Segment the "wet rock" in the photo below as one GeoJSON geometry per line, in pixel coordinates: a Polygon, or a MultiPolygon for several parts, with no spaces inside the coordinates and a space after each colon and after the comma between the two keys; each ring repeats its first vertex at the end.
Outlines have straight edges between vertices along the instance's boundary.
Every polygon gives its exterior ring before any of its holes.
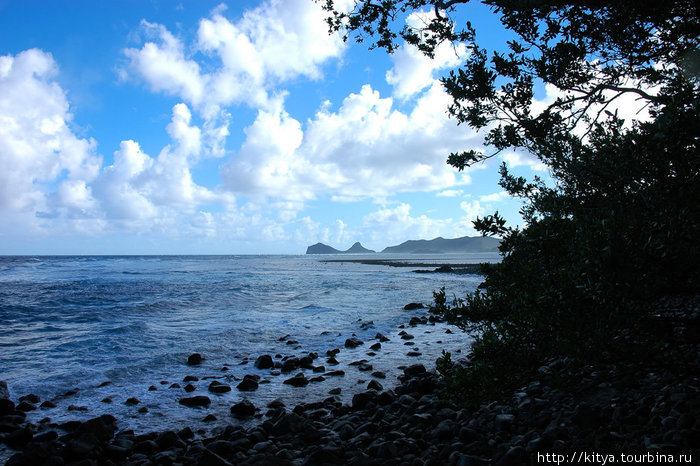
{"type": "Polygon", "coordinates": [[[364,408],[371,402],[377,399],[377,393],[374,391],[368,391],[364,392],[361,392],[354,395],[352,399],[352,409],[359,410],[364,408]]]}
{"type": "Polygon", "coordinates": [[[245,375],[242,381],[237,385],[237,389],[241,391],[252,391],[257,390],[259,385],[258,383],[259,377],[254,375],[245,375]]]}
{"type": "Polygon", "coordinates": [[[138,405],[140,402],[139,398],[131,397],[125,401],[125,405],[129,405],[131,406],[138,405]]]}
{"type": "Polygon", "coordinates": [[[195,386],[189,382],[186,386],[185,384],[184,390],[188,393],[189,393],[196,390],[196,386],[195,386]]]}
{"type": "Polygon", "coordinates": [[[26,401],[33,404],[36,404],[40,402],[40,398],[38,395],[34,394],[29,394],[27,395],[21,396],[19,399],[20,402],[26,401]]]}
{"type": "Polygon", "coordinates": [[[197,353],[194,353],[189,356],[187,360],[187,364],[191,366],[195,365],[199,365],[204,359],[201,354],[197,353]]]}
{"type": "Polygon", "coordinates": [[[192,375],[188,375],[183,378],[183,382],[190,382],[199,381],[199,377],[192,375]]]}
{"type": "Polygon", "coordinates": [[[202,421],[208,423],[208,422],[212,422],[217,420],[217,418],[216,416],[212,414],[209,414],[203,418],[202,421]]]}
{"type": "Polygon", "coordinates": [[[274,367],[274,362],[271,355],[262,355],[257,358],[254,364],[255,367],[259,369],[268,369],[274,367]]]}
{"type": "Polygon", "coordinates": [[[422,364],[414,364],[410,366],[409,366],[404,369],[404,375],[408,377],[412,377],[424,375],[427,372],[425,366],[422,364]]]}
{"type": "Polygon", "coordinates": [[[210,383],[210,384],[208,388],[209,391],[213,393],[220,394],[225,393],[231,391],[231,387],[216,380],[215,380],[210,383]]]}
{"type": "Polygon", "coordinates": [[[71,404],[71,405],[68,406],[68,411],[80,411],[84,412],[88,411],[88,408],[85,406],[80,406],[71,404]]]}
{"type": "Polygon", "coordinates": [[[0,416],[4,416],[13,413],[15,410],[15,404],[11,400],[4,398],[0,398],[0,416]]]}
{"type": "Polygon", "coordinates": [[[375,339],[379,340],[381,342],[385,342],[390,341],[390,339],[382,334],[381,333],[377,333],[375,336],[375,339]]]}
{"type": "Polygon", "coordinates": [[[148,391],[157,391],[157,387],[153,385],[151,385],[148,389],[148,391]]]}
{"type": "Polygon", "coordinates": [[[291,385],[296,387],[300,387],[308,385],[309,381],[304,375],[304,374],[300,372],[293,377],[285,380],[284,383],[285,384],[291,385]]]}
{"type": "Polygon", "coordinates": [[[242,400],[241,402],[235,404],[230,408],[231,414],[238,418],[252,417],[255,413],[255,407],[250,401],[246,400],[242,400]]]}
{"type": "Polygon", "coordinates": [[[272,435],[281,436],[291,433],[298,433],[304,431],[306,428],[307,424],[304,418],[293,412],[286,413],[276,422],[275,422],[271,431],[272,435]]]}
{"type": "Polygon", "coordinates": [[[404,306],[404,310],[410,311],[411,310],[421,309],[425,307],[424,306],[422,303],[418,302],[413,302],[408,304],[407,304],[404,306]]]}
{"type": "Polygon", "coordinates": [[[10,394],[8,386],[6,382],[4,381],[0,381],[0,399],[10,400],[10,394]]]}
{"type": "Polygon", "coordinates": [[[356,337],[352,337],[347,339],[346,340],[344,346],[347,348],[355,348],[365,343],[363,342],[356,337]]]}
{"type": "Polygon", "coordinates": [[[364,362],[363,362],[358,365],[358,369],[363,372],[369,371],[373,370],[373,366],[371,364],[364,362]]]}
{"type": "Polygon", "coordinates": [[[418,351],[410,351],[406,353],[407,356],[412,357],[417,357],[422,355],[422,353],[418,351]]]}
{"type": "Polygon", "coordinates": [[[326,363],[330,365],[338,365],[339,363],[335,357],[329,357],[328,359],[327,357],[326,363]]]}
{"type": "Polygon", "coordinates": [[[284,373],[293,372],[291,371],[297,370],[300,366],[300,361],[298,358],[294,357],[287,358],[289,359],[284,360],[281,367],[281,371],[284,373]]]}
{"type": "Polygon", "coordinates": [[[413,335],[407,333],[403,333],[405,334],[401,335],[401,339],[406,340],[411,340],[415,338],[413,335]]]}
{"type": "Polygon", "coordinates": [[[371,390],[381,391],[383,390],[383,386],[377,381],[376,380],[372,380],[368,383],[367,388],[371,390]]]}
{"type": "Polygon", "coordinates": [[[342,370],[333,370],[335,371],[330,371],[325,373],[326,376],[344,376],[345,374],[346,373],[342,370]]]}
{"type": "Polygon", "coordinates": [[[202,395],[181,398],[178,402],[182,405],[190,407],[196,407],[209,406],[211,402],[210,398],[206,396],[202,395]]]}
{"type": "Polygon", "coordinates": [[[40,408],[45,408],[43,409],[51,408],[55,408],[56,406],[56,404],[48,400],[45,401],[40,404],[40,408]]]}
{"type": "Polygon", "coordinates": [[[338,387],[331,389],[328,393],[332,395],[340,395],[342,391],[343,390],[339,387],[338,387]]]}
{"type": "Polygon", "coordinates": [[[172,389],[177,389],[181,388],[181,385],[178,383],[173,383],[168,387],[172,389]]]}
{"type": "Polygon", "coordinates": [[[22,401],[16,406],[15,410],[26,412],[36,410],[37,408],[35,405],[28,401],[22,401]]]}
{"type": "Polygon", "coordinates": [[[386,378],[386,374],[384,372],[380,371],[376,371],[371,374],[371,375],[376,378],[384,379],[386,378]]]}
{"type": "Polygon", "coordinates": [[[325,372],[325,366],[316,366],[314,367],[313,368],[313,372],[316,373],[321,373],[325,372]]]}
{"type": "Polygon", "coordinates": [[[13,448],[18,449],[22,447],[28,443],[33,439],[33,434],[32,430],[26,427],[22,427],[11,432],[4,437],[4,443],[13,448]]]}

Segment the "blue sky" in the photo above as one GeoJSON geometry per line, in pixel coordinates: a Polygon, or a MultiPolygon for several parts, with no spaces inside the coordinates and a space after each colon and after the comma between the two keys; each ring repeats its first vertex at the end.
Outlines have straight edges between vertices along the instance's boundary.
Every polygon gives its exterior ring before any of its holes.
{"type": "MultiPolygon", "coordinates": [[[[525,154],[508,153],[460,174],[444,162],[451,151],[481,147],[482,135],[447,118],[448,99],[437,79],[465,59],[464,47],[444,45],[432,61],[406,47],[391,55],[328,35],[323,12],[310,0],[232,1],[228,3],[201,1],[0,1],[0,254],[180,254],[303,253],[308,245],[321,241],[343,250],[356,241],[377,250],[410,239],[474,235],[471,220],[497,210],[517,225],[519,203],[504,196],[497,184],[497,166],[505,160],[519,175],[545,174],[541,165],[525,154]]],[[[508,37],[490,11],[479,5],[461,14],[476,25],[479,39],[498,49],[508,37]]],[[[418,14],[401,20],[420,21],[418,14]]]]}

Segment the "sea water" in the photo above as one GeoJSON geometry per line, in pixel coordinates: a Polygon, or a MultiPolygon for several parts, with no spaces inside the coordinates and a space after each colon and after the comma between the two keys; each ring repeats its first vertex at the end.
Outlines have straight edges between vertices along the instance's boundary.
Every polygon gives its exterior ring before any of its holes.
{"type": "MultiPolygon", "coordinates": [[[[208,412],[214,414],[220,423],[232,422],[228,408],[245,397],[262,409],[271,399],[280,398],[290,407],[299,402],[324,399],[331,388],[342,387],[344,398],[364,389],[371,376],[346,366],[352,360],[365,359],[388,375],[379,382],[390,388],[397,383],[398,366],[421,362],[430,367],[443,349],[455,350],[468,349],[470,336],[442,324],[405,329],[416,336],[410,343],[400,339],[398,326],[406,323],[412,315],[426,315],[425,309],[407,313],[402,307],[409,302],[431,303],[433,291],[445,286],[449,295],[463,296],[476,288],[483,278],[477,275],[413,273],[413,268],[345,262],[328,262],[328,259],[358,259],[366,256],[142,256],[42,257],[0,257],[0,379],[8,383],[13,399],[31,392],[58,405],[54,408],[29,412],[30,421],[49,417],[52,422],[93,417],[107,412],[118,416],[120,427],[143,430],[195,427],[208,412]],[[260,354],[287,356],[318,352],[317,366],[325,364],[325,351],[340,347],[339,366],[348,374],[299,388],[281,383],[293,374],[275,376],[252,365],[260,354]],[[193,395],[202,394],[212,397],[212,405],[206,411],[179,406],[178,399],[189,395],[182,390],[184,374],[201,378],[193,395]],[[256,392],[239,392],[235,386],[244,374],[259,374],[264,382],[256,392]],[[377,331],[391,338],[375,356],[366,355],[377,331]],[[215,379],[234,387],[227,395],[207,393],[208,382],[215,379]],[[354,334],[367,344],[352,350],[343,348],[344,340],[354,334]],[[207,359],[199,367],[186,366],[188,354],[199,352],[207,359]],[[139,406],[125,405],[126,397],[139,398],[139,406]],[[412,348],[418,348],[419,358],[405,355],[412,348]],[[75,394],[65,397],[59,395],[77,389],[75,394]],[[138,413],[138,407],[147,407],[148,413],[138,413]],[[101,402],[109,396],[113,403],[101,402]]],[[[497,260],[497,254],[452,255],[395,257],[374,254],[365,258],[432,263],[474,263],[497,260]]]]}

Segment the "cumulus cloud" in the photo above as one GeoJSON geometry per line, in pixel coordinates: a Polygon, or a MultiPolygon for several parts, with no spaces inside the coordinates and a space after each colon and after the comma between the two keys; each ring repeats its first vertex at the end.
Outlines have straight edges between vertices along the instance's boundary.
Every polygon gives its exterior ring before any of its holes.
{"type": "Polygon", "coordinates": [[[239,21],[233,22],[224,16],[224,8],[216,8],[209,18],[202,19],[199,24],[196,43],[191,46],[192,52],[187,55],[185,44],[163,26],[143,21],[141,30],[148,40],[139,48],[128,48],[124,52],[129,62],[125,74],[140,77],[155,91],[177,96],[190,104],[209,120],[217,117],[222,106],[243,103],[259,108],[268,105],[270,89],[279,83],[301,76],[317,80],[321,75],[320,65],[329,59],[340,55],[345,46],[339,36],[329,36],[322,9],[317,3],[304,0],[268,0],[257,8],[247,11],[239,21]]]}
{"type": "Polygon", "coordinates": [[[434,219],[424,215],[415,217],[410,214],[411,206],[406,203],[402,203],[392,208],[386,207],[371,213],[364,217],[362,221],[363,228],[367,230],[371,241],[382,243],[420,238],[425,239],[431,239],[444,234],[448,231],[453,231],[453,219],[434,219]]]}
{"type": "Polygon", "coordinates": [[[94,140],[77,137],[70,125],[72,118],[66,93],[54,80],[58,70],[57,66],[51,55],[35,48],[15,55],[0,56],[0,168],[0,210],[32,212],[49,210],[52,202],[60,202],[62,207],[86,210],[94,206],[91,192],[87,184],[98,175],[102,159],[95,154],[96,144],[94,140]],[[52,183],[59,183],[57,193],[53,193],[52,183]]]}
{"type": "MultiPolygon", "coordinates": [[[[446,41],[436,47],[433,58],[429,58],[414,46],[404,42],[403,46],[392,55],[393,68],[386,73],[386,82],[393,86],[394,95],[399,98],[407,98],[420,92],[434,83],[438,71],[455,67],[461,64],[467,56],[467,50],[465,44],[458,44],[454,45],[446,41]]],[[[407,25],[415,29],[425,27],[435,15],[434,11],[412,13],[406,20],[407,25]]]]}
{"type": "Polygon", "coordinates": [[[481,141],[472,130],[456,125],[445,113],[448,97],[439,84],[435,84],[416,102],[409,114],[395,110],[392,97],[385,98],[366,84],[359,93],[347,96],[337,111],[333,113],[326,104],[306,123],[306,128],[284,111],[283,102],[279,100],[274,110],[260,110],[256,121],[246,129],[246,140],[241,149],[223,168],[222,173],[225,188],[234,192],[249,193],[286,199],[309,200],[327,194],[338,200],[353,200],[367,198],[383,198],[397,192],[428,191],[469,183],[469,174],[458,174],[445,164],[446,155],[467,145],[476,145],[481,141]]]}

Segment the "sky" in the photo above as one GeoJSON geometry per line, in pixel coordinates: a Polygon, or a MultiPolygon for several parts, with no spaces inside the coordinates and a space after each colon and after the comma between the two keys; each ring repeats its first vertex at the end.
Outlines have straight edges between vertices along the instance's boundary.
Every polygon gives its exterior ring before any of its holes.
{"type": "MultiPolygon", "coordinates": [[[[306,247],[319,241],[344,250],[357,241],[376,251],[412,239],[452,238],[476,234],[471,221],[497,210],[513,225],[520,224],[519,201],[510,198],[498,187],[498,166],[504,161],[520,176],[545,175],[544,167],[528,154],[508,152],[460,173],[445,162],[450,152],[482,147],[483,135],[447,117],[449,100],[438,79],[464,61],[467,51],[461,44],[440,46],[433,61],[407,45],[391,55],[329,34],[321,8],[311,0],[151,1],[0,1],[0,254],[304,254],[306,247]]],[[[508,36],[490,10],[476,4],[462,14],[476,26],[478,40],[491,48],[502,48],[508,36]]],[[[421,12],[400,20],[417,22],[429,12],[421,12]]]]}

